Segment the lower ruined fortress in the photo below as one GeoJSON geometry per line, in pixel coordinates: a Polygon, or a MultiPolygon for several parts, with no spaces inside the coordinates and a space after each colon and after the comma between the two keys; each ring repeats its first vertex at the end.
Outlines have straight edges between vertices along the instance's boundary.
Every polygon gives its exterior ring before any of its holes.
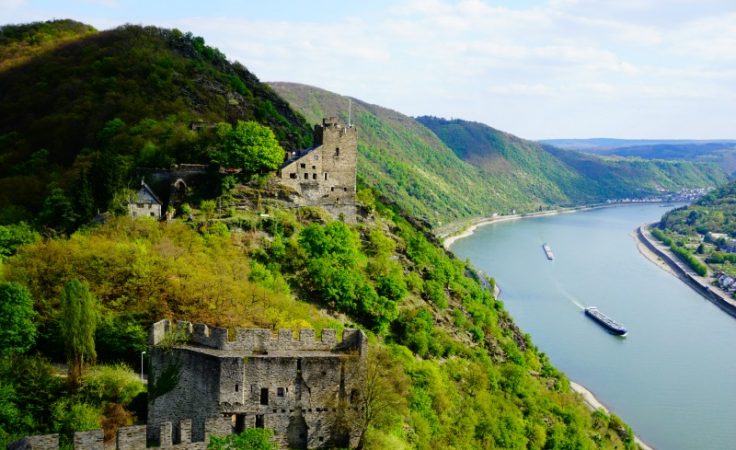
{"type": "MultiPolygon", "coordinates": [[[[149,380],[148,426],[121,427],[116,440],[117,450],[142,450],[152,441],[162,448],[189,450],[205,449],[210,435],[219,436],[241,432],[248,428],[268,428],[274,432],[274,439],[281,448],[344,448],[357,446],[361,432],[357,418],[362,412],[361,397],[365,379],[367,348],[367,338],[361,330],[344,329],[342,340],[338,342],[335,330],[325,329],[317,340],[314,330],[303,329],[295,340],[291,330],[281,330],[275,337],[269,329],[236,329],[232,336],[227,329],[186,322],[174,324],[165,319],[152,325],[149,338],[151,362],[149,380]]],[[[58,434],[27,437],[10,445],[11,449],[58,449],[58,434]]],[[[104,446],[102,430],[75,433],[74,446],[75,450],[103,450],[104,446]]]]}

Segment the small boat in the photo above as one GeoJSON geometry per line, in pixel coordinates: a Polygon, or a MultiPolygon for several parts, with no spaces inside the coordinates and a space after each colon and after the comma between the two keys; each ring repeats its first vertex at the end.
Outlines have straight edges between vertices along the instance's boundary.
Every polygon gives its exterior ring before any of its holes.
{"type": "Polygon", "coordinates": [[[547,243],[544,243],[542,247],[548,260],[553,261],[555,258],[553,253],[550,247],[547,243]]]}
{"type": "Polygon", "coordinates": [[[599,311],[597,307],[592,306],[585,308],[585,315],[589,317],[600,325],[604,327],[609,333],[619,336],[626,336],[627,332],[626,328],[621,324],[610,318],[604,314],[599,311]]]}

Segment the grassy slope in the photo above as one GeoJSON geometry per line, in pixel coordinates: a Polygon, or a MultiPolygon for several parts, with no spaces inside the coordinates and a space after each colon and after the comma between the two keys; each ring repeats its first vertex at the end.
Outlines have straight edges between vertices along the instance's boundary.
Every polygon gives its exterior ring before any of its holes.
{"type": "MultiPolygon", "coordinates": [[[[0,137],[0,208],[13,205],[37,212],[52,183],[66,188],[75,183],[81,170],[93,172],[94,162],[101,158],[121,157],[114,165],[130,168],[140,165],[162,165],[174,162],[208,162],[203,134],[190,130],[190,122],[255,120],[272,128],[282,146],[288,149],[304,147],[312,141],[309,126],[282,99],[240,64],[228,62],[220,52],[205,45],[203,39],[177,31],[152,27],[126,26],[97,33],[87,26],[70,20],[1,27],[0,32],[0,137]],[[113,118],[122,120],[124,126],[103,131],[113,118]]],[[[130,181],[130,171],[124,170],[120,178],[130,181]]],[[[100,200],[95,207],[104,209],[107,205],[100,200]]],[[[104,190],[99,186],[92,186],[95,191],[104,190]]]]}
{"type": "Polygon", "coordinates": [[[500,170],[510,170],[517,174],[516,178],[525,187],[525,191],[557,204],[566,202],[574,203],[598,202],[611,198],[638,197],[656,193],[661,190],[674,191],[684,188],[712,186],[726,182],[725,174],[713,164],[695,164],[690,162],[650,161],[615,158],[602,158],[539,144],[500,131],[479,123],[460,120],[449,120],[420,116],[419,121],[431,129],[463,159],[495,175],[500,170]],[[549,197],[550,188],[562,201],[549,197]]]}

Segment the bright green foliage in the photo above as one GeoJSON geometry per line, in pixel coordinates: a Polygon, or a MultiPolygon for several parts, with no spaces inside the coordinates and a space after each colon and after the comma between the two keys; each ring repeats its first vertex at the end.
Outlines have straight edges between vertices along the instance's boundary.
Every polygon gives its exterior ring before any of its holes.
{"type": "Polygon", "coordinates": [[[208,450],[277,450],[278,446],[272,441],[273,433],[270,429],[249,428],[239,434],[234,434],[222,437],[212,436],[207,446],[208,450]]]}
{"type": "Polygon", "coordinates": [[[113,402],[125,405],[129,404],[136,396],[145,391],[145,387],[137,374],[124,364],[116,365],[100,365],[90,369],[83,376],[80,394],[94,404],[101,404],[104,402],[113,402]]]}
{"type": "Polygon", "coordinates": [[[65,282],[60,299],[61,308],[60,315],[60,324],[69,363],[69,384],[74,387],[78,386],[84,365],[95,360],[96,354],[94,337],[98,321],[99,313],[97,301],[90,291],[89,286],[76,279],[65,282]]]}
{"type": "Polygon", "coordinates": [[[23,353],[34,345],[37,332],[35,318],[36,314],[33,308],[33,300],[28,290],[19,284],[10,282],[0,282],[0,356],[11,353],[23,353]]]}
{"type": "Polygon", "coordinates": [[[51,408],[53,424],[52,431],[60,433],[60,440],[62,445],[70,443],[74,432],[81,431],[95,430],[101,428],[101,411],[99,407],[91,404],[78,401],[71,398],[61,398],[54,403],[51,408]]]}
{"type": "Polygon", "coordinates": [[[698,275],[703,276],[707,275],[707,267],[695,256],[690,252],[687,248],[676,245],[670,247],[673,253],[674,253],[681,259],[689,265],[698,275]]]}
{"type": "Polygon", "coordinates": [[[239,120],[234,127],[230,127],[227,123],[217,129],[222,139],[221,147],[214,153],[213,158],[216,163],[226,167],[241,168],[247,174],[255,174],[267,172],[278,168],[284,159],[285,153],[279,144],[271,129],[253,121],[244,122],[239,120]]]}
{"type": "Polygon", "coordinates": [[[24,222],[10,225],[0,225],[0,262],[7,257],[12,256],[21,245],[32,243],[40,239],[40,235],[24,222]]]}

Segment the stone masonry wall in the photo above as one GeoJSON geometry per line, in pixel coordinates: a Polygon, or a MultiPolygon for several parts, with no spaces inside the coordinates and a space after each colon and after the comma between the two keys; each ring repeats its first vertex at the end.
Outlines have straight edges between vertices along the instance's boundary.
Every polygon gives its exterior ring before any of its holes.
{"type": "MultiPolygon", "coordinates": [[[[270,329],[244,329],[240,328],[236,329],[232,340],[227,328],[211,327],[204,324],[193,324],[183,321],[176,323],[176,328],[182,331],[192,343],[213,349],[258,354],[269,354],[269,352],[301,352],[324,351],[341,351],[352,347],[361,346],[362,342],[356,342],[355,338],[362,333],[358,330],[350,329],[344,329],[342,342],[338,343],[335,330],[331,329],[323,329],[320,340],[316,338],[315,330],[309,329],[301,329],[296,340],[291,329],[281,329],[275,336],[270,329]]],[[[149,337],[149,345],[155,346],[162,342],[166,335],[174,330],[173,324],[166,319],[153,324],[149,337]]]]}
{"type": "Polygon", "coordinates": [[[314,126],[314,148],[293,153],[278,172],[279,180],[282,184],[293,189],[298,195],[293,198],[294,203],[301,206],[322,206],[329,210],[337,208],[344,212],[354,211],[356,186],[357,146],[357,131],[355,127],[342,125],[334,118],[323,120],[323,124],[314,126]]]}
{"type": "Polygon", "coordinates": [[[158,397],[149,405],[149,439],[156,439],[160,424],[190,416],[196,425],[211,416],[228,417],[233,430],[237,432],[254,427],[268,428],[274,430],[274,438],[281,448],[303,448],[354,447],[358,444],[359,430],[356,425],[361,406],[360,401],[365,378],[365,360],[367,353],[367,338],[358,330],[345,330],[339,343],[334,330],[323,330],[320,338],[316,338],[314,330],[301,330],[296,340],[291,330],[280,330],[277,335],[266,329],[237,329],[232,334],[223,328],[180,322],[175,326],[168,321],[160,321],[152,326],[150,334],[153,374],[161,374],[160,365],[176,363],[180,368],[180,381],[173,390],[158,397]],[[188,341],[165,351],[155,345],[166,341],[167,337],[175,328],[181,331],[188,341]]]}
{"type": "MultiPolygon", "coordinates": [[[[132,426],[120,428],[116,438],[111,444],[104,445],[102,430],[79,432],[74,433],[73,445],[75,450],[116,450],[141,450],[146,449],[147,426],[132,426]]],[[[204,427],[199,434],[206,436],[206,440],[192,442],[187,433],[182,433],[181,439],[173,439],[172,434],[173,427],[171,422],[163,422],[156,434],[161,436],[160,447],[170,450],[205,450],[210,436],[224,436],[231,433],[231,422],[230,418],[215,417],[206,419],[204,427]]],[[[52,435],[30,436],[8,445],[8,450],[59,450],[59,434],[50,434],[52,435]]],[[[187,420],[177,425],[185,430],[191,427],[191,421],[187,420]]]]}

